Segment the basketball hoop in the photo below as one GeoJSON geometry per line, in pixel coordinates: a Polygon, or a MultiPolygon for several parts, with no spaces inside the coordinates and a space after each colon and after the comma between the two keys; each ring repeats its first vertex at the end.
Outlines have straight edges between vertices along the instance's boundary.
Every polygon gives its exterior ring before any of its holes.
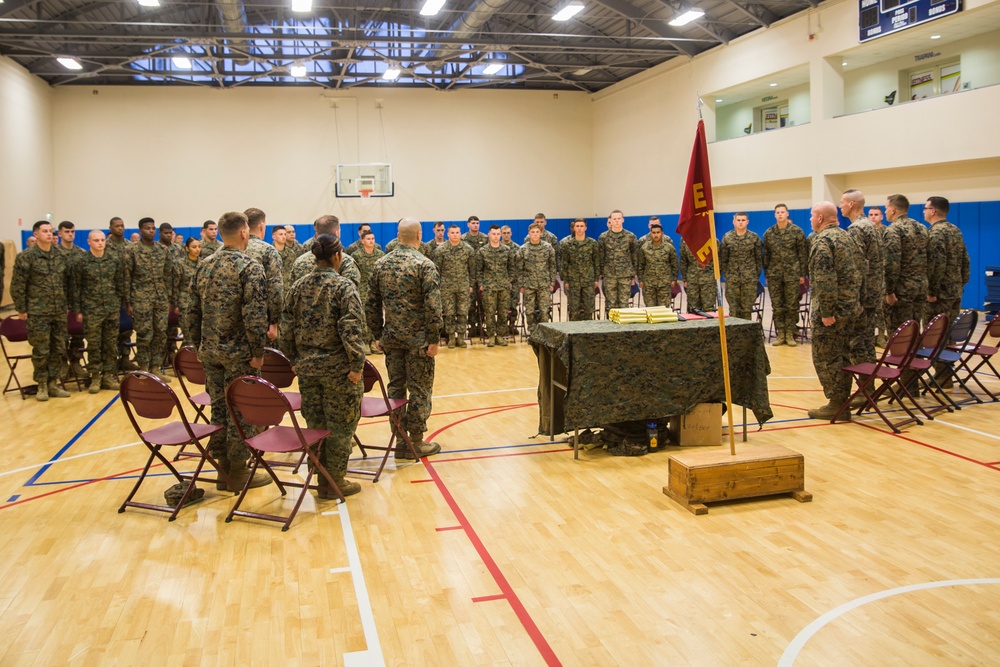
{"type": "Polygon", "coordinates": [[[372,189],[360,189],[359,192],[361,198],[366,200],[369,199],[373,191],[372,189]]]}

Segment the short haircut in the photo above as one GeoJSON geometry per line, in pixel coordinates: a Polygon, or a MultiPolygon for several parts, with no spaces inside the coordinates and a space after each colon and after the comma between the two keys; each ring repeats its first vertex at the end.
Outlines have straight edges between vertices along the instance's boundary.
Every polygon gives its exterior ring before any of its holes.
{"type": "Polygon", "coordinates": [[[786,212],[789,210],[787,205],[783,203],[780,203],[775,205],[774,209],[776,212],[778,208],[783,208],[787,211],[786,212]]]}
{"type": "Polygon", "coordinates": [[[658,229],[662,231],[662,225],[658,223],[654,223],[649,227],[650,231],[651,231],[655,229],[658,229]]]}
{"type": "Polygon", "coordinates": [[[51,225],[50,221],[44,220],[39,220],[34,223],[32,227],[32,231],[33,233],[37,232],[40,227],[44,225],[51,225]]]}
{"type": "Polygon", "coordinates": [[[901,194],[894,194],[887,197],[887,204],[905,213],[908,211],[910,203],[907,197],[901,194]]]}
{"type": "Polygon", "coordinates": [[[542,227],[539,223],[535,222],[534,222],[529,225],[528,230],[529,232],[534,229],[536,229],[540,231],[542,231],[542,227]]]}
{"type": "Polygon", "coordinates": [[[370,229],[366,230],[361,233],[361,239],[363,239],[370,236],[374,238],[374,232],[370,229]]]}
{"type": "Polygon", "coordinates": [[[441,221],[437,221],[433,224],[433,228],[443,227],[445,226],[443,222],[441,221]]]}
{"type": "Polygon", "coordinates": [[[948,199],[938,196],[932,196],[927,199],[927,204],[932,207],[940,214],[946,216],[950,209],[950,203],[948,199]]]}
{"type": "Polygon", "coordinates": [[[371,225],[368,223],[360,223],[358,231],[359,231],[359,236],[363,234],[362,233],[366,228],[369,230],[371,229],[371,225]]]}
{"type": "Polygon", "coordinates": [[[122,217],[114,216],[116,217],[112,217],[109,221],[109,227],[115,223],[117,221],[123,221],[122,217]]]}
{"type": "Polygon", "coordinates": [[[586,219],[581,217],[582,218],[577,218],[573,220],[570,226],[572,228],[576,223],[580,222],[584,223],[586,227],[587,223],[586,219]]]}
{"type": "Polygon", "coordinates": [[[251,229],[257,229],[266,217],[264,212],[261,209],[252,207],[245,210],[244,213],[251,229]]]}
{"type": "Polygon", "coordinates": [[[233,212],[228,212],[219,217],[218,226],[220,232],[224,239],[233,237],[242,229],[248,226],[247,218],[245,214],[237,211],[233,212]]]}
{"type": "Polygon", "coordinates": [[[609,215],[609,219],[614,213],[617,213],[623,216],[624,218],[624,215],[622,211],[618,209],[613,209],[609,215]]]}
{"type": "Polygon", "coordinates": [[[747,218],[749,217],[747,213],[743,211],[741,211],[734,214],[734,218],[739,217],[743,217],[747,218]]]}
{"type": "Polygon", "coordinates": [[[161,233],[165,231],[173,231],[173,227],[170,223],[164,222],[159,225],[159,230],[161,233]]]}
{"type": "Polygon", "coordinates": [[[848,189],[842,193],[844,197],[853,202],[860,205],[862,208],[865,204],[865,198],[863,194],[860,190],[854,189],[848,189]]]}
{"type": "Polygon", "coordinates": [[[649,219],[649,222],[655,222],[660,220],[659,216],[655,215],[651,215],[649,219]]]}
{"type": "Polygon", "coordinates": [[[92,229],[88,234],[88,242],[94,235],[100,233],[104,238],[103,232],[102,230],[96,229],[92,229]]]}
{"type": "Polygon", "coordinates": [[[336,215],[328,214],[319,217],[314,222],[314,229],[317,235],[325,234],[326,233],[339,235],[340,231],[340,224],[339,219],[336,215]]]}
{"type": "Polygon", "coordinates": [[[317,260],[328,261],[336,254],[342,252],[342,244],[338,237],[332,234],[325,233],[317,236],[310,249],[317,260]]]}
{"type": "Polygon", "coordinates": [[[147,224],[153,224],[155,227],[155,220],[151,217],[143,217],[137,223],[139,228],[141,228],[147,224]]]}
{"type": "Polygon", "coordinates": [[[504,225],[500,228],[502,232],[506,230],[507,231],[512,231],[512,228],[508,225],[504,225]]]}
{"type": "Polygon", "coordinates": [[[460,229],[459,225],[455,224],[453,224],[449,226],[448,227],[449,232],[452,229],[460,229]]]}
{"type": "Polygon", "coordinates": [[[58,224],[58,230],[62,231],[64,229],[75,229],[75,224],[70,221],[66,220],[62,221],[58,224]]]}
{"type": "Polygon", "coordinates": [[[398,231],[397,235],[400,241],[405,244],[420,240],[421,232],[421,227],[420,222],[413,218],[405,217],[400,220],[398,224],[398,231]]]}
{"type": "Polygon", "coordinates": [[[534,220],[546,220],[546,217],[544,213],[536,213],[534,217],[534,220]]]}
{"type": "Polygon", "coordinates": [[[195,242],[199,242],[200,244],[200,239],[192,235],[193,236],[190,236],[184,240],[184,246],[185,248],[189,248],[192,243],[195,242]]]}
{"type": "Polygon", "coordinates": [[[473,215],[468,218],[467,222],[474,222],[472,221],[479,222],[480,220],[481,219],[477,216],[473,215]]]}
{"type": "Polygon", "coordinates": [[[496,230],[500,231],[500,226],[496,224],[491,224],[489,227],[489,231],[496,230]]]}
{"type": "Polygon", "coordinates": [[[215,221],[211,220],[207,220],[203,223],[202,228],[203,230],[207,230],[211,225],[216,225],[215,221]]]}

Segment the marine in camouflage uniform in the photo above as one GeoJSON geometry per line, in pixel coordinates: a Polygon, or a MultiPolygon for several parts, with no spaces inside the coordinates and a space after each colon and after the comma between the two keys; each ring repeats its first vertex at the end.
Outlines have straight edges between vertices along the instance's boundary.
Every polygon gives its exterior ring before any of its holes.
{"type": "MultiPolygon", "coordinates": [[[[808,267],[812,293],[811,323],[812,327],[812,357],[815,369],[829,404],[808,412],[813,419],[832,419],[851,393],[851,376],[840,369],[850,364],[851,344],[855,319],[861,312],[860,304],[862,276],[858,261],[861,254],[857,244],[848,232],[838,227],[836,207],[830,202],[820,202],[813,206],[811,221],[816,233],[811,243],[808,267]]],[[[846,409],[841,418],[849,421],[851,415],[846,409]]]]}
{"type": "Polygon", "coordinates": [[[650,233],[650,239],[639,247],[638,262],[638,276],[645,306],[670,306],[672,302],[671,290],[676,283],[678,272],[678,256],[672,241],[662,233],[662,227],[656,223],[650,233]]]}
{"type": "Polygon", "coordinates": [[[891,195],[886,206],[886,216],[891,222],[886,234],[885,253],[885,280],[886,302],[888,306],[889,331],[895,331],[903,322],[912,319],[920,323],[924,309],[928,292],[927,259],[928,231],[922,224],[906,215],[909,205],[908,199],[902,195],[891,195]]]}
{"type": "MultiPolygon", "coordinates": [[[[69,221],[59,222],[58,231],[60,242],[57,249],[64,254],[67,270],[72,273],[75,267],[75,263],[89,253],[85,249],[75,244],[75,224],[69,221]]],[[[70,337],[67,349],[68,366],[64,367],[63,376],[67,379],[71,373],[79,378],[86,377],[86,372],[82,366],[83,358],[83,351],[85,347],[85,339],[83,335],[77,334],[70,337]]],[[[66,295],[72,308],[72,295],[66,295]]],[[[75,311],[70,315],[75,315],[75,311]]]]}
{"type": "Polygon", "coordinates": [[[64,367],[67,335],[68,295],[73,294],[73,280],[66,264],[65,255],[52,244],[52,229],[48,221],[40,221],[32,227],[38,243],[17,255],[10,284],[11,295],[17,315],[26,322],[33,367],[33,377],[38,386],[38,401],[48,400],[49,395],[66,398],[69,394],[56,384],[64,367]]]}
{"type": "Polygon", "coordinates": [[[460,240],[460,231],[457,225],[452,225],[448,231],[449,242],[437,247],[433,259],[440,276],[440,288],[446,337],[448,338],[448,348],[463,345],[467,327],[467,318],[470,311],[470,292],[475,281],[475,250],[468,244],[460,240]]]}
{"type": "MultiPolygon", "coordinates": [[[[362,241],[363,237],[366,232],[372,232],[371,226],[367,223],[360,223],[358,232],[359,238],[347,246],[343,253],[345,255],[349,255],[353,256],[356,252],[362,248],[362,241]]],[[[378,249],[380,253],[384,254],[381,244],[375,243],[374,247],[378,249]]]]}
{"type": "MultiPolygon", "coordinates": [[[[438,336],[442,325],[439,276],[436,266],[419,252],[420,223],[412,218],[404,218],[399,224],[400,246],[376,262],[369,284],[369,292],[365,307],[366,319],[373,335],[386,356],[386,367],[389,378],[387,392],[390,398],[409,398],[409,403],[402,409],[401,422],[419,456],[426,456],[440,451],[440,446],[423,440],[432,406],[432,396],[438,336]]],[[[397,459],[410,457],[402,441],[397,439],[395,455],[397,459]]]]}
{"type": "Polygon", "coordinates": [[[705,266],[701,266],[695,256],[686,243],[681,241],[680,270],[687,297],[687,312],[698,310],[704,312],[717,311],[718,288],[714,273],[714,257],[705,266]]]}
{"type": "Polygon", "coordinates": [[[263,240],[266,227],[266,218],[264,212],[257,208],[250,208],[243,212],[248,217],[250,237],[245,253],[260,262],[264,269],[267,283],[266,296],[269,330],[268,337],[273,340],[277,333],[277,327],[281,320],[283,305],[283,269],[280,255],[274,247],[263,240]]]}
{"type": "Polygon", "coordinates": [[[542,229],[534,222],[529,229],[529,241],[520,248],[518,260],[518,281],[523,299],[523,305],[526,319],[527,333],[531,335],[540,321],[549,321],[551,305],[551,290],[556,278],[555,252],[550,243],[540,240],[542,229]]]}
{"type": "Polygon", "coordinates": [[[494,224],[488,232],[489,242],[476,253],[476,282],[481,286],[487,342],[487,346],[491,347],[495,344],[506,346],[508,302],[511,285],[511,277],[516,270],[516,257],[508,248],[500,242],[500,228],[494,224]]]}
{"type": "Polygon", "coordinates": [[[598,241],[600,265],[604,283],[605,305],[605,314],[612,308],[623,308],[628,306],[631,294],[631,285],[636,275],[638,245],[635,235],[622,227],[624,220],[622,212],[617,210],[612,212],[609,219],[611,227],[600,235],[598,241]]]}
{"type": "Polygon", "coordinates": [[[282,285],[283,293],[292,287],[291,277],[294,263],[299,256],[295,247],[286,240],[280,249],[276,243],[274,246],[280,258],[282,270],[282,285]]]}
{"type": "Polygon", "coordinates": [[[964,287],[970,280],[970,260],[961,230],[946,218],[951,205],[944,197],[932,197],[927,201],[924,213],[926,221],[931,224],[928,236],[928,278],[927,301],[924,326],[939,312],[947,315],[949,326],[959,314],[964,287]]]}
{"type": "Polygon", "coordinates": [[[763,267],[772,306],[772,317],[777,337],[772,345],[796,345],[795,336],[797,326],[801,287],[804,283],[808,265],[809,245],[803,231],[788,218],[788,209],[783,203],[775,207],[776,224],[765,231],[763,238],[763,267]]]}
{"type": "MultiPolygon", "coordinates": [[[[124,268],[131,243],[124,237],[125,223],[120,217],[113,217],[109,223],[109,231],[106,241],[105,252],[118,258],[124,268]]],[[[139,367],[128,359],[128,349],[127,345],[131,340],[134,330],[130,328],[119,332],[117,338],[117,349],[119,360],[119,369],[123,371],[134,370],[139,367]]],[[[124,306],[119,313],[120,322],[128,316],[124,306]]]]}
{"type": "Polygon", "coordinates": [[[141,241],[131,245],[124,261],[125,299],[126,307],[130,312],[136,332],[136,361],[140,370],[152,372],[166,382],[171,381],[159,371],[162,353],[165,348],[169,308],[176,305],[176,296],[173,292],[172,264],[164,244],[153,242],[156,229],[153,218],[145,218],[139,222],[141,241]]]}
{"type": "Polygon", "coordinates": [[[599,247],[596,240],[585,235],[587,225],[585,220],[581,218],[571,222],[572,234],[564,238],[559,244],[560,270],[568,303],[568,316],[570,321],[592,320],[594,316],[595,289],[598,285],[598,278],[600,274],[599,247]]]}
{"type": "MultiPolygon", "coordinates": [[[[365,365],[362,306],[357,290],[351,281],[339,275],[333,266],[318,265],[286,293],[282,323],[281,349],[295,367],[302,396],[302,414],[309,428],[329,430],[331,434],[323,439],[318,449],[320,461],[344,495],[360,491],[360,485],[344,480],[353,443],[353,437],[359,421],[364,384],[360,381],[365,365]]],[[[321,475],[318,480],[321,498],[327,484],[321,475]]],[[[340,241],[333,241],[339,251],[340,241]]]]}
{"type": "Polygon", "coordinates": [[[859,251],[858,262],[862,278],[861,303],[862,311],[856,319],[851,346],[851,364],[876,362],[875,343],[875,329],[878,325],[878,316],[879,304],[884,301],[884,256],[881,230],[871,223],[864,213],[864,195],[856,190],[849,190],[842,194],[840,209],[844,217],[852,222],[847,230],[858,246],[859,251]]]}
{"type": "MultiPolygon", "coordinates": [[[[316,264],[315,256],[309,250],[296,259],[292,269],[290,280],[290,284],[293,284],[312,271],[316,264]]],[[[338,273],[355,284],[356,288],[360,289],[361,279],[361,274],[356,261],[351,256],[345,255],[338,273]]]]}
{"type": "MultiPolygon", "coordinates": [[[[180,319],[179,314],[176,310],[178,301],[174,300],[170,305],[165,333],[165,341],[161,359],[153,359],[154,366],[160,369],[159,373],[173,374],[172,365],[173,357],[180,330],[180,319]]],[[[184,257],[185,253],[182,245],[175,242],[177,234],[170,223],[162,223],[159,227],[160,232],[158,243],[163,245],[166,249],[171,266],[171,282],[173,282],[173,265],[184,257]]],[[[180,298],[175,291],[175,298],[180,298]]]]}
{"type": "Polygon", "coordinates": [[[747,230],[748,218],[745,213],[736,213],[734,217],[734,229],[726,233],[719,245],[719,268],[725,274],[726,288],[725,297],[729,304],[731,316],[751,320],[754,303],[757,298],[757,287],[763,266],[762,250],[763,246],[760,237],[751,231],[747,230]]]}
{"type": "Polygon", "coordinates": [[[398,248],[400,243],[398,238],[394,238],[387,243],[384,251],[386,255],[390,253],[397,248],[398,248]]]}
{"type": "Polygon", "coordinates": [[[174,292],[177,298],[179,319],[181,331],[187,336],[191,325],[188,315],[192,292],[192,281],[196,271],[202,260],[200,257],[193,260],[186,255],[181,259],[175,262],[173,268],[174,292]]]}
{"type": "MultiPolygon", "coordinates": [[[[353,258],[359,270],[361,280],[360,285],[359,294],[362,305],[367,301],[368,287],[368,282],[373,271],[375,264],[384,254],[377,244],[373,243],[370,252],[363,246],[353,254],[353,258]]],[[[371,352],[370,345],[374,339],[366,322],[364,322],[363,337],[367,353],[371,352]]],[[[373,234],[369,231],[366,236],[371,235],[374,241],[373,234]]],[[[364,321],[363,312],[362,319],[364,321]]]]}
{"type": "MultiPolygon", "coordinates": [[[[478,283],[473,282],[471,298],[468,309],[468,319],[470,336],[477,336],[482,334],[480,326],[484,311],[478,283]]],[[[488,243],[488,238],[486,234],[480,232],[480,220],[472,215],[467,222],[469,231],[460,238],[476,252],[488,243]]],[[[445,321],[447,328],[447,317],[445,321]]]]}
{"type": "Polygon", "coordinates": [[[84,335],[87,341],[88,360],[87,369],[91,379],[90,392],[95,394],[101,389],[118,390],[118,384],[115,377],[117,366],[117,340],[119,332],[119,316],[124,298],[124,269],[118,257],[106,251],[106,242],[102,232],[94,230],[89,236],[91,251],[77,261],[74,266],[75,286],[73,302],[73,310],[82,315],[84,335]]]}
{"type": "MultiPolygon", "coordinates": [[[[556,262],[556,273],[561,275],[561,268],[560,245],[559,240],[555,234],[546,228],[547,220],[543,213],[539,213],[535,215],[533,222],[541,226],[542,232],[540,240],[550,244],[555,252],[556,262]]],[[[523,244],[529,243],[529,235],[526,235],[524,239],[523,244]]],[[[549,318],[551,321],[551,312],[549,318]]]]}
{"type": "MultiPolygon", "coordinates": [[[[250,363],[255,359],[258,368],[263,359],[268,323],[266,295],[267,286],[263,266],[243,251],[250,239],[245,215],[233,212],[220,216],[219,225],[225,244],[223,248],[199,264],[194,277],[187,317],[190,324],[190,341],[197,349],[206,374],[206,388],[211,399],[211,424],[225,426],[224,430],[212,435],[209,444],[210,451],[230,477],[230,490],[240,490],[248,476],[246,463],[249,453],[229,415],[225,398],[226,387],[235,379],[243,375],[259,375],[258,370],[250,363]]],[[[254,431],[244,422],[243,426],[248,435],[254,431]]],[[[252,485],[259,485],[255,479],[252,485]]]]}
{"type": "Polygon", "coordinates": [[[204,260],[216,252],[222,247],[222,243],[217,239],[217,226],[214,221],[208,220],[202,225],[201,244],[201,255],[200,259],[204,260]],[[209,233],[216,233],[215,238],[210,238],[209,233]]]}
{"type": "Polygon", "coordinates": [[[509,226],[505,225],[501,227],[501,244],[508,248],[514,258],[515,264],[515,268],[511,277],[511,288],[508,301],[508,331],[510,336],[516,336],[518,330],[517,327],[518,313],[520,302],[520,293],[517,281],[517,259],[520,247],[517,243],[512,240],[512,230],[509,226]]]}

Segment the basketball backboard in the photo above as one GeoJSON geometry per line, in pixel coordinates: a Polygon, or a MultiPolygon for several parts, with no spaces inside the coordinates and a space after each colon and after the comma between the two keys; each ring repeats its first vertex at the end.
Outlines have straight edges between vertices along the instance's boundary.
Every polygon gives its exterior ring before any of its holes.
{"type": "Polygon", "coordinates": [[[366,164],[338,164],[335,191],[336,197],[362,197],[362,190],[372,197],[392,197],[394,193],[394,186],[391,173],[391,164],[385,163],[370,163],[366,164]]]}

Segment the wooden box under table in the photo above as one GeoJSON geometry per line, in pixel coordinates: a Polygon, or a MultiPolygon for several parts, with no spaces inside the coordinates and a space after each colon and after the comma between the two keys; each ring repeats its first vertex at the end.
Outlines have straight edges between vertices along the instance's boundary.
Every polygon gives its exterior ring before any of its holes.
{"type": "Polygon", "coordinates": [[[764,444],[760,445],[744,445],[733,456],[727,448],[709,451],[703,450],[671,454],[668,465],[668,484],[662,491],[695,514],[705,514],[709,509],[702,503],[788,493],[801,502],[809,502],[813,496],[804,490],[804,459],[802,455],[780,445],[764,444]]]}

